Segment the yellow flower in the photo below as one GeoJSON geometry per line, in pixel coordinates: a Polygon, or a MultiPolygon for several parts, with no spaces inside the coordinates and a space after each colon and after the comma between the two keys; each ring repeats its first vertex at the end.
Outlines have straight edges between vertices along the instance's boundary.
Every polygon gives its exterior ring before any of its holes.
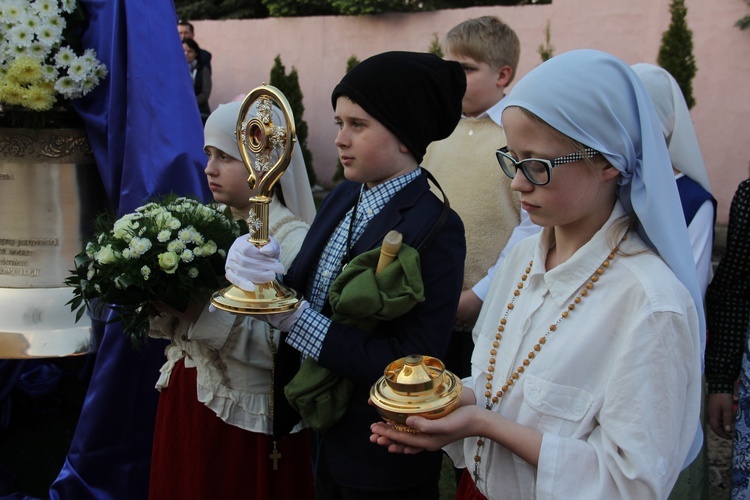
{"type": "Polygon", "coordinates": [[[56,100],[55,96],[49,89],[39,85],[31,85],[25,92],[26,96],[24,102],[24,107],[37,111],[45,111],[52,108],[56,100]]]}
{"type": "Polygon", "coordinates": [[[41,62],[37,59],[27,56],[23,56],[17,58],[10,63],[7,73],[7,77],[9,81],[22,85],[26,85],[36,83],[40,81],[42,76],[41,62]]]}
{"type": "Polygon", "coordinates": [[[177,269],[179,263],[179,259],[178,255],[172,252],[166,252],[158,255],[158,260],[160,268],[168,274],[174,274],[177,269]]]}
{"type": "Polygon", "coordinates": [[[0,102],[5,102],[14,105],[19,105],[23,104],[23,87],[17,84],[12,83],[6,80],[7,81],[0,81],[0,102]]]}

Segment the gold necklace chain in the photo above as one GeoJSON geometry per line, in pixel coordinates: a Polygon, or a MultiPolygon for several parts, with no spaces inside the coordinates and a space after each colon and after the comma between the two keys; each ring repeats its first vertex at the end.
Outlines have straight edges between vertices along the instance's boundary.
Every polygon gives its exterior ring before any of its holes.
{"type": "MultiPolygon", "coordinates": [[[[533,266],[533,260],[530,261],[523,273],[511,300],[507,305],[505,312],[498,326],[492,346],[487,371],[485,389],[486,409],[491,411],[493,408],[510,389],[540,351],[550,335],[557,330],[558,325],[574,311],[576,307],[593,289],[595,284],[614,258],[619,249],[619,245],[613,249],[584,286],[580,290],[555,323],[549,326],[547,333],[539,339],[527,356],[496,393],[492,395],[492,384],[494,376],[497,350],[509,316],[533,266]]],[[[484,444],[484,438],[480,436],[477,440],[477,449],[474,459],[474,477],[475,489],[478,485],[481,451],[484,444]]],[[[620,242],[627,240],[627,231],[620,242]]]]}

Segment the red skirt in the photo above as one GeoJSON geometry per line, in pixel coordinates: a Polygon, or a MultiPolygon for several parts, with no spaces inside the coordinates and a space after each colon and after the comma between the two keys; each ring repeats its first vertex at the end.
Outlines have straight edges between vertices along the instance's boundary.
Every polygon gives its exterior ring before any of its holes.
{"type": "Polygon", "coordinates": [[[153,500],[222,498],[233,499],[314,499],[309,433],[305,431],[287,436],[277,446],[281,456],[278,462],[278,470],[273,469],[273,462],[269,457],[274,447],[271,436],[247,431],[224,422],[211,410],[197,400],[196,384],[197,370],[185,368],[182,360],[176,364],[170,378],[170,384],[160,394],[154,437],[150,477],[149,498],[153,500]]]}
{"type": "Polygon", "coordinates": [[[470,472],[467,467],[464,471],[459,482],[455,496],[455,500],[487,500],[485,496],[476,488],[470,472]]]}

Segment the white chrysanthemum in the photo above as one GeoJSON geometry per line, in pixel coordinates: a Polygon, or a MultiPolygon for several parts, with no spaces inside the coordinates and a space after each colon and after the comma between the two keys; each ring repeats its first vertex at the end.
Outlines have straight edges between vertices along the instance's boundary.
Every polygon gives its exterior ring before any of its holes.
{"type": "Polygon", "coordinates": [[[58,75],[57,70],[54,66],[45,65],[41,67],[42,75],[42,79],[47,82],[51,82],[57,79],[58,75]]]}
{"type": "Polygon", "coordinates": [[[62,8],[63,12],[67,13],[71,13],[75,11],[77,3],[77,0],[62,0],[61,3],[62,8]]]}
{"type": "Polygon", "coordinates": [[[80,57],[83,63],[87,65],[92,68],[96,66],[99,62],[97,58],[96,50],[89,48],[88,47],[80,57]]]}
{"type": "Polygon", "coordinates": [[[189,249],[185,249],[180,255],[180,259],[184,262],[191,262],[194,260],[194,256],[193,252],[189,249]]]}
{"type": "Polygon", "coordinates": [[[168,251],[176,254],[180,253],[186,248],[184,243],[177,239],[172,241],[167,245],[167,249],[168,251]]]}
{"type": "Polygon", "coordinates": [[[9,25],[20,22],[24,16],[28,15],[27,12],[25,3],[17,0],[5,0],[3,8],[3,21],[9,25]]]}
{"type": "Polygon", "coordinates": [[[55,90],[62,95],[65,99],[74,99],[80,96],[80,90],[78,84],[71,78],[66,76],[59,79],[55,84],[55,90]]]}
{"type": "Polygon", "coordinates": [[[192,240],[196,245],[201,245],[204,243],[205,239],[203,235],[195,229],[192,240]]]}
{"type": "Polygon", "coordinates": [[[91,76],[87,76],[81,83],[81,92],[82,96],[86,95],[98,85],[99,81],[95,78],[91,76]]]}
{"type": "Polygon", "coordinates": [[[8,50],[5,56],[11,59],[20,57],[28,55],[28,48],[29,47],[10,43],[9,40],[8,46],[8,50]]]}
{"type": "Polygon", "coordinates": [[[141,267],[140,271],[142,276],[143,276],[144,280],[148,280],[150,276],[151,272],[150,268],[146,265],[145,265],[141,267]]]}
{"type": "Polygon", "coordinates": [[[94,66],[89,61],[82,57],[75,57],[70,63],[68,70],[68,74],[74,81],[78,82],[82,82],[87,76],[94,66]]]}
{"type": "Polygon", "coordinates": [[[61,37],[62,33],[62,29],[56,26],[45,24],[36,32],[37,41],[41,44],[48,49],[50,49],[56,45],[59,41],[61,37]]]}
{"type": "Polygon", "coordinates": [[[19,47],[29,47],[34,39],[34,32],[24,24],[20,24],[14,26],[6,32],[6,36],[11,45],[19,47]]]}
{"type": "Polygon", "coordinates": [[[108,73],[108,71],[105,65],[100,63],[101,64],[97,64],[93,71],[93,76],[97,79],[97,83],[99,82],[98,81],[106,77],[108,73]]]}
{"type": "Polygon", "coordinates": [[[147,238],[133,238],[129,243],[129,247],[135,252],[139,255],[142,255],[148,251],[152,246],[152,242],[147,238]]]}
{"type": "Polygon", "coordinates": [[[168,241],[171,237],[171,233],[170,231],[165,229],[165,230],[160,231],[157,235],[157,241],[164,243],[168,241]]]}
{"type": "Polygon", "coordinates": [[[61,15],[57,14],[52,16],[45,20],[46,24],[51,27],[58,28],[62,31],[67,27],[67,21],[61,15]]]}
{"type": "Polygon", "coordinates": [[[188,243],[193,241],[196,234],[196,232],[193,226],[189,226],[186,228],[182,228],[178,233],[178,237],[182,242],[188,243]]]}
{"type": "Polygon", "coordinates": [[[55,62],[58,67],[64,68],[68,67],[71,63],[76,57],[75,52],[69,47],[65,46],[59,48],[57,53],[55,56],[55,62]]]}
{"type": "Polygon", "coordinates": [[[52,0],[37,0],[33,2],[32,1],[31,6],[38,16],[43,20],[53,15],[58,15],[57,2],[52,0]]]}
{"type": "Polygon", "coordinates": [[[45,45],[38,41],[33,41],[29,48],[28,52],[30,56],[35,58],[41,60],[45,59],[49,51],[49,47],[45,46],[45,45]]]}
{"type": "Polygon", "coordinates": [[[179,229],[182,225],[180,220],[176,218],[172,218],[169,222],[169,227],[171,230],[175,230],[179,229]]]}
{"type": "Polygon", "coordinates": [[[199,275],[199,272],[197,268],[193,267],[190,267],[188,271],[188,275],[189,277],[194,279],[195,278],[199,275]]]}
{"type": "Polygon", "coordinates": [[[140,213],[156,213],[164,211],[163,207],[154,202],[150,202],[137,208],[136,211],[140,213]]]}

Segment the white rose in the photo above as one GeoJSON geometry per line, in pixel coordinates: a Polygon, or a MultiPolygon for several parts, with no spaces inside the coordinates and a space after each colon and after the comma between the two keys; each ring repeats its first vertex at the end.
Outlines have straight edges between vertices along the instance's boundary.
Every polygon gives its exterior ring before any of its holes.
{"type": "Polygon", "coordinates": [[[158,255],[158,261],[160,268],[169,274],[175,273],[179,264],[179,259],[178,255],[172,252],[166,252],[158,255]]]}
{"type": "Polygon", "coordinates": [[[95,259],[98,262],[102,264],[107,264],[111,263],[115,261],[117,256],[115,251],[111,248],[111,243],[100,249],[96,254],[95,259]]]}

